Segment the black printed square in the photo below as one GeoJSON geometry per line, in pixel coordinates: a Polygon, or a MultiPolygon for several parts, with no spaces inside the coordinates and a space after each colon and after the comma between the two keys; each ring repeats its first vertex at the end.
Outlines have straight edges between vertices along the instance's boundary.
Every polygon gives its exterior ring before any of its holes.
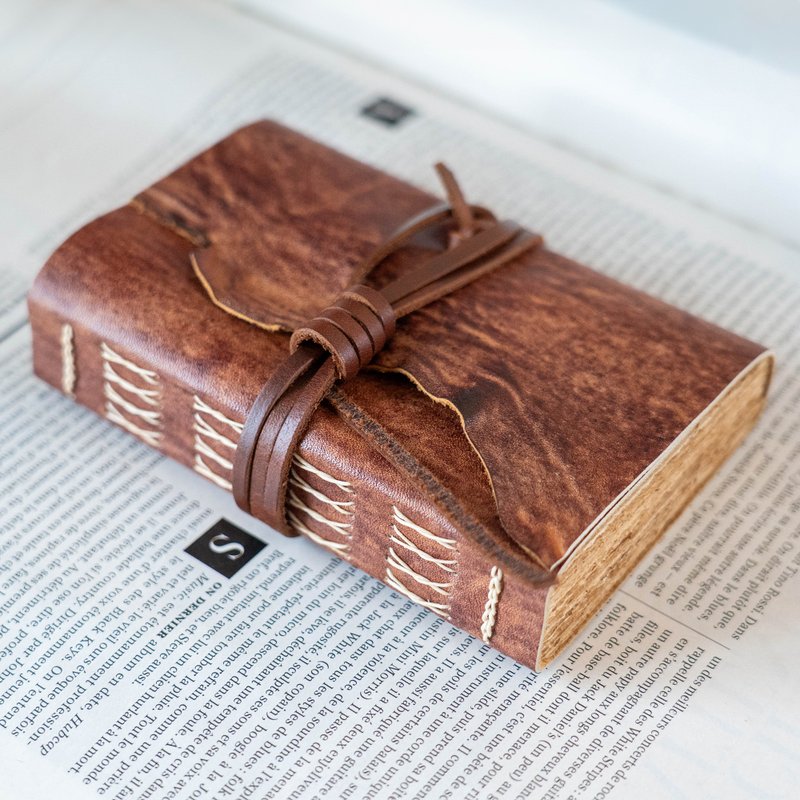
{"type": "Polygon", "coordinates": [[[187,553],[229,579],[234,575],[264,548],[266,544],[227,520],[222,518],[185,549],[187,553]]]}
{"type": "Polygon", "coordinates": [[[362,109],[362,115],[383,123],[389,126],[394,126],[398,124],[407,117],[413,114],[413,110],[393,100],[386,98],[379,98],[362,109]]]}

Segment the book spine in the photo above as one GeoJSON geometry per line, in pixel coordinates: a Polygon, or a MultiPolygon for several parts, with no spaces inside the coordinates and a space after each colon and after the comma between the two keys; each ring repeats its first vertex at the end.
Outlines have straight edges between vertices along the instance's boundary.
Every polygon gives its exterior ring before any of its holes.
{"type": "MultiPolygon", "coordinates": [[[[361,443],[342,443],[344,434],[333,413],[321,408],[316,422],[296,454],[290,476],[287,516],[293,530],[386,584],[399,595],[534,669],[543,622],[547,591],[526,586],[494,564],[487,564],[476,548],[445,519],[432,512],[424,498],[401,488],[394,492],[384,487],[402,487],[402,482],[385,460],[361,443]],[[342,464],[325,457],[335,437],[338,452],[354,447],[353,474],[342,474],[342,464]]],[[[204,395],[165,376],[159,365],[128,350],[122,341],[98,335],[84,318],[79,322],[39,301],[35,292],[29,300],[35,372],[47,382],[149,446],[182,463],[223,490],[230,491],[234,456],[246,410],[226,408],[219,398],[204,395]]]]}

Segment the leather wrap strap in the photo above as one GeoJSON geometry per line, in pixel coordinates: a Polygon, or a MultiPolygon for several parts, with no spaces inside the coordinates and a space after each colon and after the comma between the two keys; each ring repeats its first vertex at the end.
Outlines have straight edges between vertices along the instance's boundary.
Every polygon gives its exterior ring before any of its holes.
{"type": "Polygon", "coordinates": [[[319,316],[294,331],[290,341],[290,350],[293,354],[305,341],[317,344],[329,353],[334,362],[338,377],[343,380],[354,377],[362,367],[366,366],[392,336],[396,327],[397,311],[381,292],[363,285],[356,285],[341,294],[333,306],[324,309],[319,316]]]}
{"type": "Polygon", "coordinates": [[[427,305],[517,257],[527,250],[541,244],[541,238],[508,221],[500,222],[487,209],[466,204],[452,173],[440,163],[435,166],[444,184],[450,203],[437,206],[407,221],[372,253],[356,273],[357,283],[345,291],[332,304],[292,333],[289,356],[263,386],[247,417],[235,455],[233,471],[233,493],[238,505],[287,535],[294,535],[286,520],[285,507],[287,487],[293,455],[312,415],[337,380],[350,380],[377,355],[394,333],[397,319],[427,305]],[[427,228],[446,225],[449,232],[449,248],[378,290],[360,283],[381,262],[427,228]]]}

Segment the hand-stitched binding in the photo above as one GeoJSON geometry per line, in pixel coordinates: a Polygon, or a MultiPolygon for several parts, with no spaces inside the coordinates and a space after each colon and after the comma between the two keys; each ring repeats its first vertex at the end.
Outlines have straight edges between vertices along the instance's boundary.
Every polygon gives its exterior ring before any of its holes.
{"type": "Polygon", "coordinates": [[[305,535],[316,543],[330,550],[342,558],[347,558],[350,549],[352,522],[355,507],[354,490],[349,482],[335,478],[312,464],[298,454],[294,454],[289,482],[291,487],[289,493],[287,515],[288,522],[297,533],[305,535]],[[334,491],[343,492],[346,499],[335,499],[320,489],[314,488],[306,479],[312,475],[323,481],[334,491]],[[310,503],[315,501],[321,503],[332,516],[328,516],[311,507],[310,503]]]}
{"type": "Polygon", "coordinates": [[[68,323],[62,325],[61,332],[62,374],[62,390],[67,395],[74,398],[74,392],[76,381],[76,368],[74,352],[74,335],[72,326],[68,323]]]}
{"type": "Polygon", "coordinates": [[[490,575],[490,579],[487,592],[487,599],[482,617],[481,635],[484,642],[489,643],[494,631],[503,582],[503,570],[496,566],[493,566],[490,575]]]}
{"type": "Polygon", "coordinates": [[[388,550],[385,582],[400,594],[446,618],[449,618],[449,602],[452,585],[452,580],[457,568],[457,558],[438,557],[427,548],[441,548],[456,554],[456,540],[436,535],[412,520],[396,506],[393,507],[390,541],[388,550]],[[413,554],[434,568],[436,578],[426,575],[410,566],[400,553],[401,549],[413,554]],[[409,583],[409,578],[416,585],[444,598],[444,600],[423,598],[409,583]]]}
{"type": "Polygon", "coordinates": [[[233,437],[237,439],[243,427],[242,423],[237,422],[209,405],[195,394],[193,400],[193,409],[194,449],[195,453],[193,469],[225,490],[229,490],[233,487],[230,479],[233,465],[232,460],[237,444],[233,437]],[[215,422],[218,427],[212,426],[211,421],[215,422]],[[229,456],[223,455],[220,450],[229,456]]]}
{"type": "Polygon", "coordinates": [[[101,342],[100,349],[103,361],[104,395],[106,399],[105,412],[108,419],[139,438],[152,447],[158,448],[162,437],[162,417],[160,407],[160,382],[155,372],[144,368],[125,358],[116,352],[105,342],[101,342]],[[124,377],[115,370],[112,364],[127,371],[129,377],[124,377]]]}

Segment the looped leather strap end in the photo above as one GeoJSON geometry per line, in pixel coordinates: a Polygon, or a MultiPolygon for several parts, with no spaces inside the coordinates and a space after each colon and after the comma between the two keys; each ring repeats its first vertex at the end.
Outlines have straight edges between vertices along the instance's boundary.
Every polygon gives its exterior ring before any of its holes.
{"type": "Polygon", "coordinates": [[[350,379],[369,363],[394,333],[397,315],[391,303],[378,291],[362,285],[355,285],[342,294],[333,305],[325,309],[316,317],[293,332],[290,341],[290,352],[294,353],[301,344],[310,342],[319,346],[331,356],[336,366],[337,377],[342,380],[350,379]]]}

